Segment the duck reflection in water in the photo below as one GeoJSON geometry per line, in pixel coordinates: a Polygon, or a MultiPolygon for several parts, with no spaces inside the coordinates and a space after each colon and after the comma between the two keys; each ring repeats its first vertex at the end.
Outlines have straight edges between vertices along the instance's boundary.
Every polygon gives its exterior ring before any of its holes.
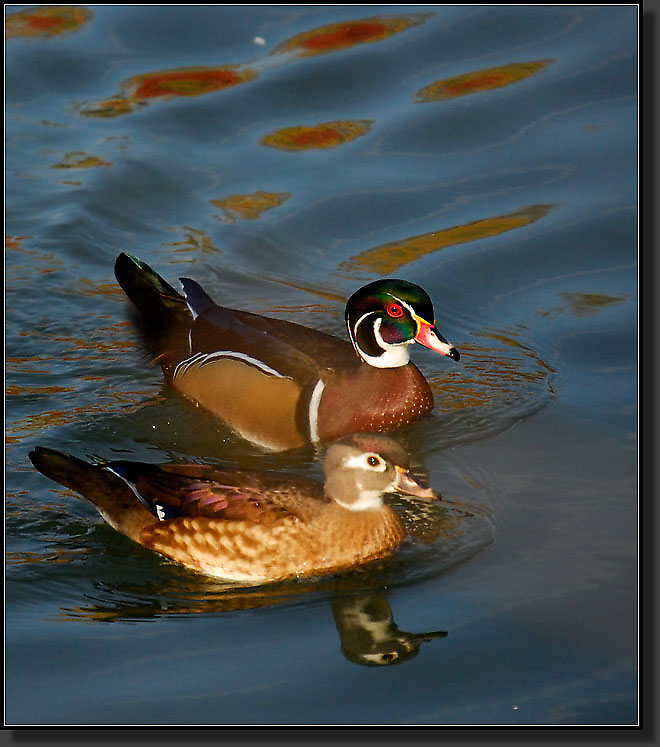
{"type": "MultiPolygon", "coordinates": [[[[289,603],[303,595],[311,595],[314,600],[320,592],[333,591],[330,604],[340,642],[340,649],[346,659],[355,664],[374,667],[400,664],[415,657],[423,643],[447,636],[448,631],[433,631],[421,633],[412,633],[400,630],[397,626],[385,590],[355,590],[356,585],[364,580],[346,576],[336,578],[326,583],[294,583],[262,588],[257,592],[244,589],[240,590],[196,591],[195,598],[173,599],[171,584],[162,589],[163,595],[157,600],[131,603],[125,599],[126,591],[125,584],[119,589],[104,585],[104,592],[112,595],[113,601],[100,602],[92,606],[63,609],[61,617],[70,621],[92,620],[104,622],[146,620],[178,615],[228,614],[235,611],[265,608],[289,603]]],[[[151,586],[148,593],[153,594],[151,586]]]]}
{"type": "Polygon", "coordinates": [[[346,658],[353,663],[370,666],[381,666],[401,663],[416,656],[422,643],[447,636],[447,631],[438,631],[416,634],[399,630],[394,620],[386,594],[373,592],[349,597],[336,596],[331,603],[336,626],[340,636],[341,648],[346,658]]]}

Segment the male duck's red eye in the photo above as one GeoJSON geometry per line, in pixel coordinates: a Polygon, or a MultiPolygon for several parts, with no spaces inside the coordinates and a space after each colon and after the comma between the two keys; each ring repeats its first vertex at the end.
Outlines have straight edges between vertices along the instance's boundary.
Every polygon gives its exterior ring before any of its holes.
{"type": "Polygon", "coordinates": [[[388,303],[386,306],[386,312],[390,317],[395,318],[401,317],[404,313],[402,308],[399,304],[395,303],[388,303]]]}

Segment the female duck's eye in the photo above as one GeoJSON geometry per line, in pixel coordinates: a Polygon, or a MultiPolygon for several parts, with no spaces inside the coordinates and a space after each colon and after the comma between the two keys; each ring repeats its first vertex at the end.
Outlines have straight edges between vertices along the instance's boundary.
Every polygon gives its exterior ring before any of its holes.
{"type": "Polygon", "coordinates": [[[377,457],[372,455],[367,458],[367,462],[370,466],[374,467],[378,466],[382,463],[380,459],[377,457]]]}
{"type": "Polygon", "coordinates": [[[395,303],[388,303],[386,306],[386,312],[390,317],[394,318],[398,318],[404,315],[403,308],[399,304],[395,303]]]}

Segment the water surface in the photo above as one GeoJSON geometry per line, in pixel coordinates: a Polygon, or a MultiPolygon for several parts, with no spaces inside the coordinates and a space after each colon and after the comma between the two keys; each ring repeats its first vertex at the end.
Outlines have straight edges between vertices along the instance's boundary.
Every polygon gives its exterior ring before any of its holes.
{"type": "Polygon", "coordinates": [[[11,724],[168,724],[627,725],[637,722],[637,7],[631,6],[384,6],[29,6],[6,9],[6,721],[11,724]],[[36,444],[97,459],[130,458],[157,462],[216,461],[322,476],[313,449],[266,455],[165,387],[143,349],[112,267],[120,250],[137,254],[169,280],[193,276],[220,303],[285,318],[343,336],[343,302],[360,284],[390,274],[422,284],[434,300],[437,326],[463,353],[459,364],[418,348],[413,354],[437,397],[433,414],[398,432],[415,466],[446,499],[429,509],[396,498],[411,535],[399,554],[381,567],[313,581],[238,591],[188,572],[119,536],[85,503],[34,471],[26,455],[36,444]]]}

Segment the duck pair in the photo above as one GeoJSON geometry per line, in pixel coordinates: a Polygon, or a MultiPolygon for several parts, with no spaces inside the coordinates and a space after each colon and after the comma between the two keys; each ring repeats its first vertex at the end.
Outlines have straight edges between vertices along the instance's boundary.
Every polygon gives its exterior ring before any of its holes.
{"type": "Polygon", "coordinates": [[[327,443],[324,485],[303,477],[256,470],[228,470],[208,465],[153,465],[124,461],[94,464],[40,446],[29,455],[38,471],[87,497],[111,526],[139,543],[197,571],[234,582],[257,583],[340,571],[393,554],[404,539],[404,527],[395,512],[383,503],[383,493],[398,491],[427,500],[440,497],[410,474],[407,454],[397,442],[377,431],[387,431],[411,422],[432,409],[434,400],[427,382],[409,358],[410,344],[415,342],[458,361],[460,353],[435,329],[432,302],[419,286],[400,280],[380,280],[364,286],[347,301],[345,318],[350,342],[293,323],[217,306],[196,281],[181,278],[182,295],[146,264],[128,254],[120,254],[114,267],[119,284],[140,311],[145,335],[169,385],[225,421],[244,438],[268,450],[284,450],[310,443],[327,443]]]}

